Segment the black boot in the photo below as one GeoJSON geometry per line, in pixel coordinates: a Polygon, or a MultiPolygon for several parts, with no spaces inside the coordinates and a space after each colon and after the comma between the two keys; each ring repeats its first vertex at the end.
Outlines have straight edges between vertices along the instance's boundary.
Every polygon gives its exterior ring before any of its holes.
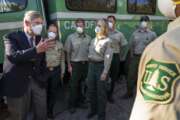
{"type": "Polygon", "coordinates": [[[133,93],[127,93],[123,95],[122,98],[124,99],[128,99],[132,97],[133,97],[133,93]]]}
{"type": "Polygon", "coordinates": [[[7,103],[6,105],[3,100],[3,103],[1,100],[0,105],[0,120],[6,120],[6,118],[8,118],[10,114],[10,111],[9,113],[7,103]]]}
{"type": "Polygon", "coordinates": [[[87,118],[90,119],[94,117],[97,113],[96,112],[92,112],[92,111],[88,113],[87,118]]]}
{"type": "Polygon", "coordinates": [[[69,109],[69,111],[72,115],[73,114],[76,112],[76,108],[73,107],[69,109]]]}
{"type": "Polygon", "coordinates": [[[114,99],[111,95],[109,98],[108,96],[108,102],[113,104],[114,103],[114,99]]]}
{"type": "Polygon", "coordinates": [[[54,116],[52,111],[48,111],[48,115],[47,113],[49,119],[54,119],[54,116]]]}

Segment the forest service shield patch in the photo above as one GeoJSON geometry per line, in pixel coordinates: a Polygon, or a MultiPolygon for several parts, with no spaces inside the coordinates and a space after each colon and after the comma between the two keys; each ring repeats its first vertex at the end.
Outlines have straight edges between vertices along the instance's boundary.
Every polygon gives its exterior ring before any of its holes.
{"type": "Polygon", "coordinates": [[[171,102],[174,96],[174,87],[177,80],[180,79],[180,77],[179,73],[180,73],[178,65],[176,63],[164,62],[154,60],[150,60],[146,65],[145,71],[143,77],[141,81],[140,88],[141,93],[146,101],[151,102],[162,104],[167,104],[171,102]]]}

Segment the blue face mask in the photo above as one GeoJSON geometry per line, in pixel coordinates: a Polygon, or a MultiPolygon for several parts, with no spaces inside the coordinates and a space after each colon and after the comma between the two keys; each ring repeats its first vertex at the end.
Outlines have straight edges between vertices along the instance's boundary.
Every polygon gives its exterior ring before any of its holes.
{"type": "Polygon", "coordinates": [[[96,33],[100,33],[101,32],[101,28],[98,26],[96,26],[95,31],[96,33]]]}
{"type": "Polygon", "coordinates": [[[56,33],[52,32],[48,32],[48,38],[51,39],[55,39],[56,37],[56,33]]]}
{"type": "Polygon", "coordinates": [[[79,34],[82,34],[84,31],[85,30],[81,27],[77,27],[76,30],[79,34]]]}
{"type": "Polygon", "coordinates": [[[144,21],[143,20],[140,24],[140,27],[143,28],[147,28],[148,26],[148,22],[144,21]]]}
{"type": "Polygon", "coordinates": [[[113,27],[113,23],[112,22],[108,22],[108,26],[111,30],[113,27]]]}

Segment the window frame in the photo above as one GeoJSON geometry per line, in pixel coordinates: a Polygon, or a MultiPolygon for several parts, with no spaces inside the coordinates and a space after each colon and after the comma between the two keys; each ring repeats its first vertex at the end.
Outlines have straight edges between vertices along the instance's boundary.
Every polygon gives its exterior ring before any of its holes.
{"type": "Polygon", "coordinates": [[[23,9],[16,11],[6,11],[0,12],[0,14],[11,13],[19,12],[23,11],[27,8],[29,0],[26,0],[26,3],[23,5],[25,5],[23,9]]]}
{"type": "Polygon", "coordinates": [[[105,9],[103,10],[82,10],[80,9],[76,10],[70,7],[69,2],[68,4],[68,0],[65,0],[65,5],[67,9],[73,11],[86,12],[96,12],[109,13],[116,13],[117,9],[117,0],[115,0],[115,6],[113,11],[106,11],[105,9]]]}
{"type": "Polygon", "coordinates": [[[127,10],[128,14],[135,14],[148,15],[155,15],[156,13],[157,5],[157,1],[155,0],[155,6],[154,4],[155,8],[152,13],[139,12],[135,11],[134,12],[129,10],[129,0],[127,0],[127,10]]]}

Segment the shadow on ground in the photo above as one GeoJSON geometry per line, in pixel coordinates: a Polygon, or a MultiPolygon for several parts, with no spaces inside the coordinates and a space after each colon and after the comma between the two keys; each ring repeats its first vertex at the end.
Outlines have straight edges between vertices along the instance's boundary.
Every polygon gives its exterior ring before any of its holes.
{"type": "MultiPolygon", "coordinates": [[[[120,80],[116,83],[115,92],[114,90],[114,95],[115,103],[113,104],[108,103],[107,105],[107,109],[106,111],[107,115],[106,116],[106,120],[128,120],[129,118],[133,103],[134,98],[127,99],[123,99],[122,97],[126,91],[126,84],[125,80],[120,80]]],[[[68,111],[67,102],[68,99],[67,86],[63,86],[65,87],[60,87],[57,93],[57,102],[54,109],[55,119],[53,120],[88,120],[86,117],[88,113],[89,110],[87,109],[77,109],[76,113],[72,114],[68,111]]],[[[1,117],[6,117],[6,112],[4,116],[3,116],[0,114],[0,120],[5,120],[1,117]]],[[[92,120],[97,120],[97,116],[93,117],[95,118],[89,119],[92,120]]],[[[31,115],[28,120],[31,120],[31,116],[32,117],[31,115]]],[[[7,118],[6,120],[8,120],[7,118]]]]}
{"type": "MultiPolygon", "coordinates": [[[[126,91],[126,83],[124,79],[123,81],[119,81],[116,83],[116,87],[114,93],[114,95],[115,103],[113,104],[108,103],[106,113],[107,113],[106,118],[106,120],[128,120],[129,118],[133,103],[133,98],[127,99],[123,99],[122,97],[126,91]]],[[[68,111],[67,106],[67,100],[68,96],[66,92],[63,91],[67,91],[67,87],[63,88],[59,88],[59,91],[57,97],[57,101],[56,105],[54,109],[54,113],[56,116],[55,120],[88,120],[86,117],[88,113],[88,109],[77,109],[76,113],[72,114],[68,111]]],[[[96,120],[97,118],[97,116],[96,116],[93,118],[89,120],[96,120]]]]}

